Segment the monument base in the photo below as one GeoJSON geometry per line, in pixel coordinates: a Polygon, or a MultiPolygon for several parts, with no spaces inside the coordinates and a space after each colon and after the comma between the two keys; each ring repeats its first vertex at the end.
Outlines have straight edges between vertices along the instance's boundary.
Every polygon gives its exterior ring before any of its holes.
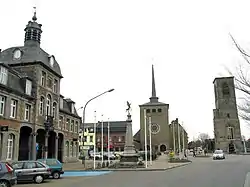
{"type": "Polygon", "coordinates": [[[116,168],[144,168],[144,166],[143,162],[140,162],[139,159],[139,154],[138,154],[134,151],[132,150],[127,152],[125,151],[120,157],[120,161],[116,166],[116,168]]]}

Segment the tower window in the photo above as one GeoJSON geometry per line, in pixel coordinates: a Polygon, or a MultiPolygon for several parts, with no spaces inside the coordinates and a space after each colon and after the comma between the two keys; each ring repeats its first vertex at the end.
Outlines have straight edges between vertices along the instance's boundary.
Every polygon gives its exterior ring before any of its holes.
{"type": "Polygon", "coordinates": [[[160,109],[159,107],[158,112],[161,113],[162,111],[161,107],[160,109]]]}
{"type": "Polygon", "coordinates": [[[224,96],[229,96],[230,92],[229,94],[229,87],[227,83],[223,83],[222,88],[223,97],[224,96]]]}
{"type": "Polygon", "coordinates": [[[156,109],[152,109],[152,112],[155,113],[156,111],[156,109]]]}
{"type": "Polygon", "coordinates": [[[146,113],[150,113],[150,109],[148,109],[147,108],[146,113]]]}

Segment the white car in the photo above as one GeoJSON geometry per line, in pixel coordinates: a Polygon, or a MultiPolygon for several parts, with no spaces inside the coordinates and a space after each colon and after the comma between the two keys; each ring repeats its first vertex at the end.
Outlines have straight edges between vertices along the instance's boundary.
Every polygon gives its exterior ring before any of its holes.
{"type": "Polygon", "coordinates": [[[224,150],[215,150],[214,154],[213,155],[213,160],[221,159],[225,159],[225,155],[223,151],[224,150]]]}

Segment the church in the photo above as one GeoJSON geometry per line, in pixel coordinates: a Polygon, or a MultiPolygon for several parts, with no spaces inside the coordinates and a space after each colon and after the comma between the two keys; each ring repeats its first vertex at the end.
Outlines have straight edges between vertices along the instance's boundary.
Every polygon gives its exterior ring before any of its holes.
{"type": "Polygon", "coordinates": [[[151,117],[151,128],[150,130],[146,129],[147,131],[147,142],[148,148],[146,149],[149,149],[149,133],[151,130],[152,144],[152,150],[154,151],[158,151],[163,152],[171,148],[172,148],[169,121],[169,104],[164,103],[159,101],[159,99],[156,94],[156,89],[154,73],[154,67],[152,64],[152,93],[149,102],[139,105],[140,109],[140,129],[134,136],[134,143],[137,150],[144,150],[145,142],[145,122],[147,123],[146,127],[149,127],[149,117],[151,117]]]}

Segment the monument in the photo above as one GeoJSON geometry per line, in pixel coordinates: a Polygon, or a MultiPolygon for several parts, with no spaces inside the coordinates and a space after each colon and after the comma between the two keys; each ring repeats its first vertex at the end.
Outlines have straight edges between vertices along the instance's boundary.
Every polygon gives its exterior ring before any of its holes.
{"type": "Polygon", "coordinates": [[[130,104],[127,100],[127,104],[128,108],[126,109],[127,115],[127,126],[126,131],[125,144],[124,151],[120,158],[119,167],[130,167],[128,168],[134,167],[138,167],[139,155],[140,154],[136,153],[135,147],[133,144],[133,140],[132,125],[132,121],[130,111],[131,113],[131,102],[130,104]]]}

